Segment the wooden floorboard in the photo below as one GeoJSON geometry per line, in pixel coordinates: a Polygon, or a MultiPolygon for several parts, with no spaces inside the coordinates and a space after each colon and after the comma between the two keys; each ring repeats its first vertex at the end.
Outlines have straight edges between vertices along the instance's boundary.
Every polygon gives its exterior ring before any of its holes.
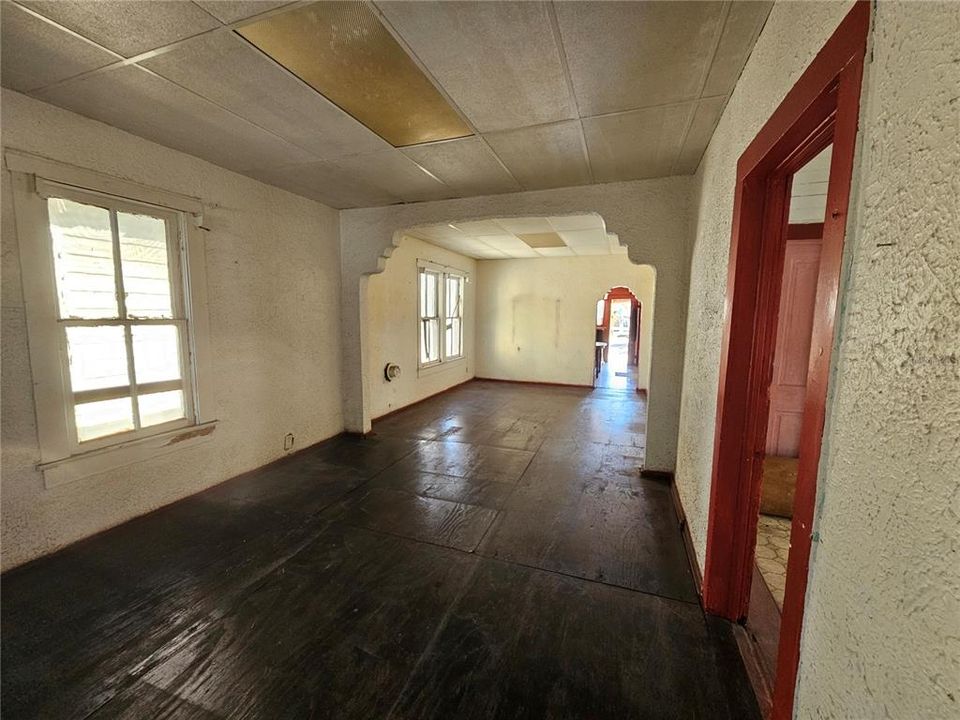
{"type": "Polygon", "coordinates": [[[634,393],[473,382],[377,422],[368,437],[341,436],[13,570],[2,577],[2,717],[8,718],[424,718],[756,718],[758,713],[729,627],[702,615],[665,484],[638,477],[644,454],[645,402],[634,393]]]}

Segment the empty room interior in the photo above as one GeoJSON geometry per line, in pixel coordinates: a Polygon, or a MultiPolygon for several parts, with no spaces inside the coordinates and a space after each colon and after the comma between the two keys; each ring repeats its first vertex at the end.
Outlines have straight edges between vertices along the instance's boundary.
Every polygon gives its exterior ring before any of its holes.
{"type": "Polygon", "coordinates": [[[0,373],[0,709],[11,719],[218,718],[470,719],[945,720],[960,717],[960,2],[546,1],[0,0],[2,311],[0,373]]]}

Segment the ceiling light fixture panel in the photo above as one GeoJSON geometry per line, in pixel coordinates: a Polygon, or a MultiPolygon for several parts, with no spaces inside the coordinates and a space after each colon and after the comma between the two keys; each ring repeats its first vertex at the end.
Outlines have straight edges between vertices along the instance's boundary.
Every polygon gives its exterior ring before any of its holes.
{"type": "Polygon", "coordinates": [[[364,2],[335,1],[314,3],[277,14],[241,27],[236,32],[396,148],[473,135],[470,128],[383,25],[373,10],[364,2]]]}

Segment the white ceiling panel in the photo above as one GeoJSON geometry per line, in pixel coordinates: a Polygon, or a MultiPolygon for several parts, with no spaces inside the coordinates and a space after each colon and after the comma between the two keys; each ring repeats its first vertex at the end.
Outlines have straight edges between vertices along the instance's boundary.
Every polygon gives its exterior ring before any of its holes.
{"type": "Polygon", "coordinates": [[[378,188],[406,202],[414,202],[450,198],[455,194],[450,188],[428,174],[414,162],[397,150],[392,150],[365,155],[350,156],[330,161],[332,166],[341,170],[346,178],[378,188]]]}
{"type": "Polygon", "coordinates": [[[583,246],[571,247],[571,251],[577,256],[590,256],[607,255],[611,254],[610,248],[605,244],[601,246],[583,246]]]}
{"type": "Polygon", "coordinates": [[[518,218],[509,218],[499,219],[495,222],[508,232],[515,235],[526,234],[550,233],[554,231],[548,219],[541,217],[520,217],[518,218]]]}
{"type": "Polygon", "coordinates": [[[356,178],[346,178],[341,171],[323,162],[276,167],[260,168],[244,173],[267,183],[276,185],[295,193],[317,200],[331,207],[339,209],[388,205],[402,202],[399,198],[356,178]]]}
{"type": "Polygon", "coordinates": [[[621,254],[627,251],[619,245],[617,235],[604,231],[602,219],[598,215],[585,214],[577,216],[555,217],[519,217],[457,223],[453,226],[443,223],[413,228],[408,233],[429,242],[478,259],[510,258],[562,257],[621,254]],[[559,247],[531,247],[519,237],[553,232],[556,225],[563,225],[564,221],[580,227],[591,226],[580,230],[562,231],[561,238],[567,245],[559,247]],[[498,234],[476,234],[485,233],[497,228],[501,228],[498,234]]]}
{"type": "Polygon", "coordinates": [[[454,241],[463,239],[469,237],[450,224],[440,224],[438,225],[432,225],[413,229],[417,234],[428,240],[432,240],[454,241]]]}
{"type": "Polygon", "coordinates": [[[487,138],[491,146],[524,189],[541,189],[581,185],[591,183],[590,171],[586,160],[580,121],[572,121],[490,134],[487,138]]]}
{"type": "Polygon", "coordinates": [[[722,95],[721,97],[705,98],[698,102],[676,163],[674,172],[678,174],[692,174],[696,172],[700,161],[719,120],[728,98],[722,95]]]}
{"type": "Polygon", "coordinates": [[[234,33],[225,30],[195,38],[142,63],[146,67],[306,150],[321,160],[390,149],[389,144],[234,33]]]}
{"type": "Polygon", "coordinates": [[[733,2],[729,4],[729,11],[725,19],[723,30],[703,91],[703,96],[726,95],[731,92],[765,22],[774,3],[763,1],[733,2]]]}
{"type": "Polygon", "coordinates": [[[126,57],[130,57],[220,26],[217,20],[198,6],[190,2],[173,2],[162,0],[22,0],[24,5],[95,42],[126,57]]]}
{"type": "Polygon", "coordinates": [[[232,23],[290,4],[290,0],[193,0],[207,12],[225,23],[232,23]]]}
{"type": "Polygon", "coordinates": [[[456,191],[459,195],[470,196],[505,193],[519,191],[520,187],[481,138],[472,137],[461,139],[404,148],[402,152],[429,171],[456,191]]]}
{"type": "Polygon", "coordinates": [[[516,258],[533,257],[537,256],[536,251],[514,235],[499,235],[497,236],[484,236],[480,239],[489,246],[503,253],[507,256],[516,258]]]}
{"type": "Polygon", "coordinates": [[[11,2],[1,2],[0,7],[0,65],[3,86],[23,92],[39,88],[115,62],[119,57],[86,40],[66,31],[11,2]]]}
{"type": "Polygon", "coordinates": [[[503,236],[507,231],[495,220],[483,220],[479,221],[468,221],[455,223],[455,226],[466,235],[475,237],[490,236],[503,236]]]}
{"type": "Polygon", "coordinates": [[[536,252],[543,257],[569,257],[574,256],[574,252],[570,248],[564,247],[548,248],[537,248],[536,252]]]}
{"type": "Polygon", "coordinates": [[[560,233],[561,237],[568,246],[572,248],[593,247],[600,247],[605,249],[609,247],[608,235],[601,227],[588,230],[570,231],[565,231],[560,233]]]}
{"type": "Polygon", "coordinates": [[[553,35],[549,3],[533,2],[377,2],[378,6],[392,26],[474,125],[482,132],[540,124],[577,117],[575,105],[569,93],[559,48],[553,35]]]}
{"type": "Polygon", "coordinates": [[[604,224],[602,217],[596,214],[582,214],[580,215],[554,216],[550,218],[550,225],[557,231],[561,233],[571,231],[588,230],[598,228],[603,230],[604,224]]]}
{"type": "Polygon", "coordinates": [[[600,182],[669,176],[680,152],[684,137],[684,132],[696,103],[661,106],[583,120],[583,127],[595,179],[600,182]]]}
{"type": "Polygon", "coordinates": [[[560,2],[555,6],[581,116],[588,116],[676,102],[698,98],[721,27],[725,6],[718,2],[560,2]]]}
{"type": "Polygon", "coordinates": [[[304,151],[208,102],[168,81],[138,67],[131,65],[95,74],[59,85],[36,94],[39,98],[169,147],[189,153],[230,169],[241,171],[249,168],[300,163],[317,159],[304,151]]]}

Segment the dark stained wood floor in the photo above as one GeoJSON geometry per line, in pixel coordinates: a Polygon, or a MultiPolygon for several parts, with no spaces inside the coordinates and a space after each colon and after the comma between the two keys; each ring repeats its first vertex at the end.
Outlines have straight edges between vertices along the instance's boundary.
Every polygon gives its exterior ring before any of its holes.
{"type": "Polygon", "coordinates": [[[252,472],[6,574],[2,579],[2,710],[4,718],[330,718],[440,720],[475,718],[691,718],[748,720],[759,717],[729,626],[703,614],[698,604],[666,485],[637,475],[644,451],[644,403],[635,393],[502,384],[476,381],[378,422],[370,438],[339,437],[264,469],[252,472]]]}

